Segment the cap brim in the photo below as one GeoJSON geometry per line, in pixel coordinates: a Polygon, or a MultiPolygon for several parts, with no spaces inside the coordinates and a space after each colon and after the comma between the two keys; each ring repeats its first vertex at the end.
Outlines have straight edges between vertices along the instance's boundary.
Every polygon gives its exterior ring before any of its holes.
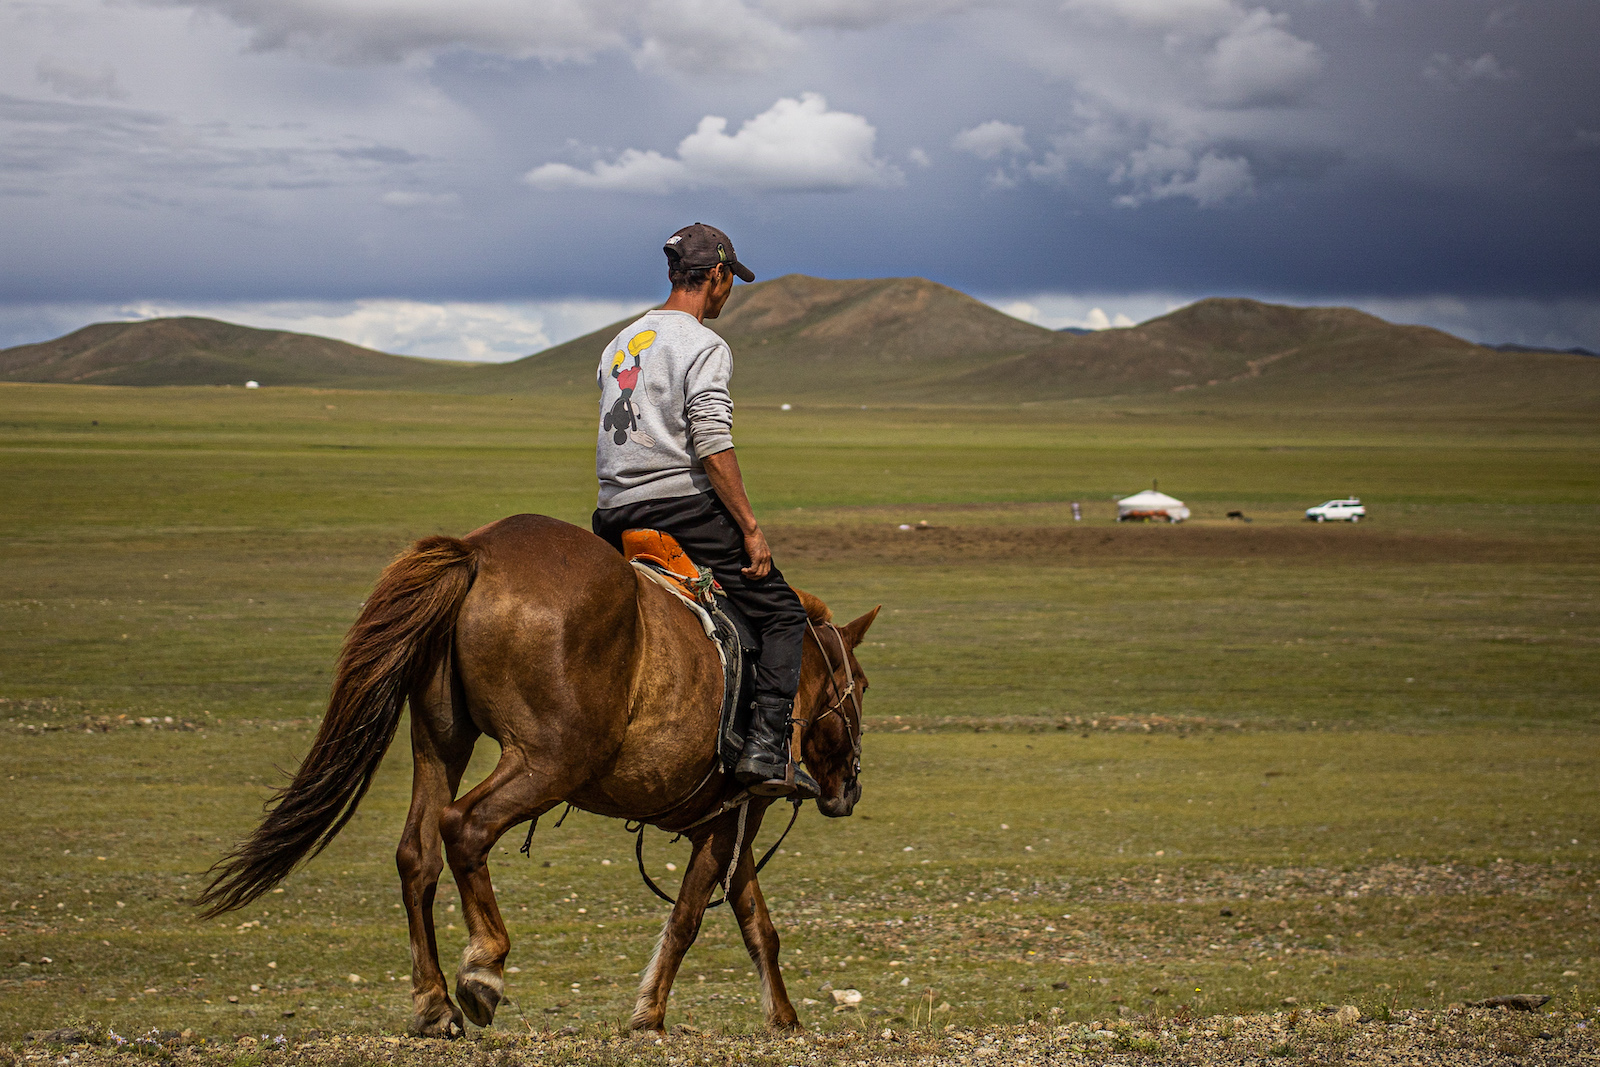
{"type": "Polygon", "coordinates": [[[755,276],[751,270],[741,263],[736,260],[730,266],[737,278],[747,283],[755,282],[755,276]]]}

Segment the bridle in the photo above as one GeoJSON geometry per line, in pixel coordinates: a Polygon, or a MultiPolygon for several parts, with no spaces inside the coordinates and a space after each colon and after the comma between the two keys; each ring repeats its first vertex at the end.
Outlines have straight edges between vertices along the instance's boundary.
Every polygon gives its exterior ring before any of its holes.
{"type": "Polygon", "coordinates": [[[853,777],[859,777],[861,770],[861,726],[863,715],[863,705],[858,683],[854,676],[849,653],[839,628],[831,623],[823,623],[833,634],[838,644],[842,667],[845,675],[845,685],[839,685],[838,672],[816,626],[808,617],[806,625],[822,656],[827,674],[829,688],[837,695],[832,703],[820,713],[802,723],[802,732],[809,731],[831,715],[839,714],[852,745],[853,777]],[[856,713],[856,725],[852,727],[850,720],[842,709],[847,699],[853,702],[856,713]]]}

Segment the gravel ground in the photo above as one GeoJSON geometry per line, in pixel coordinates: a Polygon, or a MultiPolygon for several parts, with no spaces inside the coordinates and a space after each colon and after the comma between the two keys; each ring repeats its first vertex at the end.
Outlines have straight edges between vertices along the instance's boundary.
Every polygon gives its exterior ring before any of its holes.
{"type": "Polygon", "coordinates": [[[871,1026],[823,1035],[723,1035],[679,1027],[666,1037],[624,1035],[594,1027],[514,1034],[487,1031],[457,1042],[363,1035],[312,1036],[295,1043],[268,1034],[243,1035],[226,1042],[196,1040],[189,1034],[120,1035],[103,1030],[67,1029],[29,1035],[28,1043],[0,1051],[0,1067],[159,1063],[228,1067],[320,1067],[378,1062],[406,1067],[539,1067],[568,1064],[639,1065],[643,1067],[791,1067],[819,1064],[940,1066],[984,1063],[1030,1065],[1166,1063],[1204,1065],[1322,1063],[1390,1065],[1567,1064],[1600,1063],[1600,1020],[1574,1012],[1512,1012],[1455,1006],[1439,1012],[1398,1012],[1385,1019],[1365,1018],[1353,1007],[1324,1007],[1271,1014],[1186,1019],[1179,1015],[1060,1025],[1046,1018],[1020,1025],[969,1030],[895,1031],[871,1026]]]}

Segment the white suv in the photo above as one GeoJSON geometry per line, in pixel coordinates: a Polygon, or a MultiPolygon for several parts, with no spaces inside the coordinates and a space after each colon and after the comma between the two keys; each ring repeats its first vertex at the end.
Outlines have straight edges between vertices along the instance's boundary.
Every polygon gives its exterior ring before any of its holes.
{"type": "Polygon", "coordinates": [[[1366,512],[1359,499],[1355,498],[1331,500],[1306,510],[1307,519],[1315,522],[1334,521],[1347,521],[1355,523],[1365,517],[1366,512]]]}

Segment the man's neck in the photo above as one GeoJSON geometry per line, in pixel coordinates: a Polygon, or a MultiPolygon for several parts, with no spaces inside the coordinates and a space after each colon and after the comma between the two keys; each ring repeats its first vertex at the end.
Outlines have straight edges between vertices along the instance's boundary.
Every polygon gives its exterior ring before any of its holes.
{"type": "Polygon", "coordinates": [[[672,290],[666,301],[659,310],[684,312],[693,316],[703,324],[707,305],[708,286],[694,291],[672,290]]]}

